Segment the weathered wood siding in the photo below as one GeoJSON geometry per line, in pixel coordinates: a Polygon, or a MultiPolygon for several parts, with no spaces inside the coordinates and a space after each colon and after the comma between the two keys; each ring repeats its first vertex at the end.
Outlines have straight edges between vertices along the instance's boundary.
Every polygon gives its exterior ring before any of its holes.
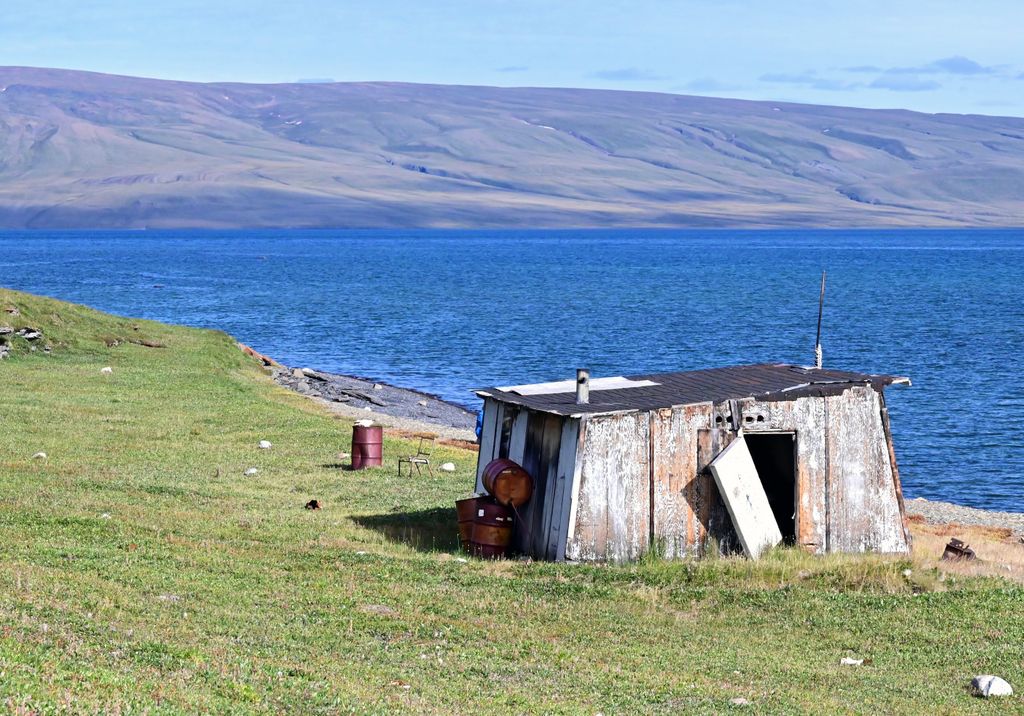
{"type": "MultiPolygon", "coordinates": [[[[712,551],[722,554],[726,554],[740,550],[739,538],[736,533],[724,502],[721,497],[709,468],[710,463],[734,440],[737,434],[730,429],[716,428],[704,429],[697,430],[697,471],[696,480],[698,517],[702,526],[702,534],[699,539],[697,551],[698,556],[703,556],[712,551]]],[[[715,405],[711,414],[717,424],[727,424],[724,413],[728,412],[728,407],[715,405]]]]}
{"type": "Polygon", "coordinates": [[[791,432],[796,434],[796,542],[810,552],[819,553],[827,552],[827,470],[826,415],[824,398],[806,397],[794,400],[765,402],[751,399],[739,401],[743,430],[750,432],[791,432]]]}
{"type": "Polygon", "coordinates": [[[549,532],[551,527],[551,511],[554,504],[563,419],[556,415],[523,411],[522,415],[526,416],[526,429],[522,460],[517,460],[533,480],[533,493],[531,499],[518,509],[515,537],[518,551],[539,559],[554,558],[548,555],[549,532]]]}
{"type": "Polygon", "coordinates": [[[887,441],[881,417],[881,405],[878,392],[869,387],[854,387],[840,395],[825,398],[827,419],[829,552],[906,552],[908,547],[903,530],[903,521],[895,488],[887,441]]]}
{"type": "Polygon", "coordinates": [[[881,394],[869,386],[853,386],[839,395],[824,397],[805,397],[790,401],[767,402],[750,399],[740,401],[741,424],[747,432],[770,431],[795,432],[797,444],[797,514],[796,525],[797,543],[812,552],[906,552],[909,547],[903,526],[905,517],[897,489],[898,477],[894,472],[889,440],[883,424],[881,394]]]}
{"type": "Polygon", "coordinates": [[[500,442],[502,421],[505,408],[505,404],[490,398],[484,398],[483,410],[484,414],[481,434],[480,438],[475,493],[483,493],[482,474],[487,464],[497,457],[500,442]]]}
{"type": "MultiPolygon", "coordinates": [[[[736,436],[738,427],[749,433],[782,432],[795,434],[796,543],[811,552],[861,551],[904,552],[909,548],[899,482],[881,394],[869,386],[856,386],[834,396],[772,401],[749,399],[688,405],[654,411],[572,419],[515,410],[507,456],[523,465],[535,480],[534,499],[523,509],[520,548],[537,558],[618,561],[636,559],[655,543],[667,557],[702,556],[711,548],[730,553],[739,547],[730,517],[707,466],[736,436]]],[[[481,467],[498,455],[502,416],[495,402],[493,422],[485,408],[485,433],[481,445],[481,467]]]]}
{"type": "Polygon", "coordinates": [[[573,560],[598,560],[621,561],[636,559],[648,548],[650,533],[650,419],[648,413],[630,413],[621,415],[592,417],[587,421],[585,441],[578,459],[581,463],[580,484],[577,498],[575,528],[567,546],[566,557],[573,560]]]}
{"type": "Polygon", "coordinates": [[[710,428],[712,417],[712,407],[710,402],[654,411],[650,415],[652,533],[655,543],[667,559],[701,554],[707,537],[708,494],[698,467],[698,430],[710,428]]]}
{"type": "Polygon", "coordinates": [[[562,421],[559,452],[556,473],[556,478],[550,512],[550,524],[546,531],[547,535],[546,558],[561,561],[566,559],[566,547],[570,532],[570,524],[572,519],[573,485],[578,483],[576,479],[578,475],[576,459],[579,439],[581,435],[581,420],[567,418],[562,421]]]}

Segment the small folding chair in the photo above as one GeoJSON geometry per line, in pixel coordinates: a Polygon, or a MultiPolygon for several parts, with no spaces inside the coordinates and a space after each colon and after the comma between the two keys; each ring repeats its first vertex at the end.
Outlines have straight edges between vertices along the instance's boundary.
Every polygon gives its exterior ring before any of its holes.
{"type": "Polygon", "coordinates": [[[419,442],[417,453],[415,455],[400,457],[398,461],[398,472],[399,478],[402,474],[402,464],[407,462],[410,466],[409,473],[410,477],[414,466],[418,475],[421,474],[421,465],[426,467],[431,477],[433,476],[430,461],[430,455],[433,447],[434,437],[421,436],[419,442]]]}

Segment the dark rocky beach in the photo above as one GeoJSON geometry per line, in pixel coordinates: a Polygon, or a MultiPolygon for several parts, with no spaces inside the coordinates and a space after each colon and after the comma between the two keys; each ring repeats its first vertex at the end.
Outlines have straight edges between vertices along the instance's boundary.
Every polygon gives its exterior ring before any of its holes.
{"type": "Polygon", "coordinates": [[[432,433],[444,438],[476,442],[475,430],[476,414],[462,407],[429,394],[363,378],[329,373],[308,368],[289,368],[282,366],[272,366],[274,380],[284,387],[322,402],[333,412],[357,419],[371,419],[385,426],[412,433],[432,433]]]}

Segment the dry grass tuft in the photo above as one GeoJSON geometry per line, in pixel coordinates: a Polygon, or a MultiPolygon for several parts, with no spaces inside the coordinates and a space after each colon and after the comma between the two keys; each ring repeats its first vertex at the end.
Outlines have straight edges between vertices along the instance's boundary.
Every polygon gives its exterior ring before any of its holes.
{"type": "Polygon", "coordinates": [[[914,540],[913,553],[915,561],[927,568],[936,568],[943,573],[967,576],[1003,577],[1024,584],[1024,543],[1008,528],[977,526],[968,526],[956,524],[929,524],[921,520],[911,519],[914,540]],[[975,551],[977,559],[973,560],[947,561],[941,559],[946,543],[954,537],[963,541],[975,551]]]}

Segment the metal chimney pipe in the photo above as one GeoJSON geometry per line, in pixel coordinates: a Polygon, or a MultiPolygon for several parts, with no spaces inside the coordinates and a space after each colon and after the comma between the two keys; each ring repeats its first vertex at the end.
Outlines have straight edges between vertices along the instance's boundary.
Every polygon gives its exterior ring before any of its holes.
{"type": "Polygon", "coordinates": [[[589,403],[590,373],[589,369],[582,369],[577,369],[576,392],[576,403],[581,405],[589,403]]]}

